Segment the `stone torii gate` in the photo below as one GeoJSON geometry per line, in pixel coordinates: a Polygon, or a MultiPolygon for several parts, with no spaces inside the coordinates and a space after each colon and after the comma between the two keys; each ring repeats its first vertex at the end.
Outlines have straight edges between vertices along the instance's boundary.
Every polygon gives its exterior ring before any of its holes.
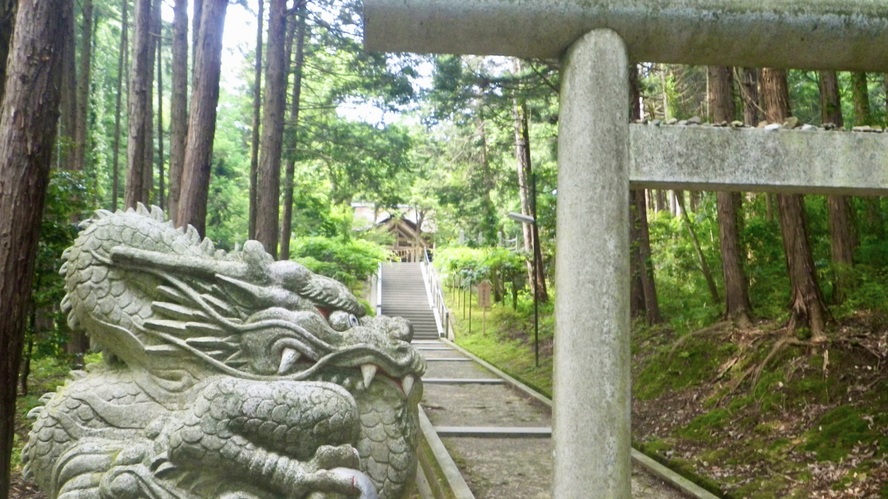
{"type": "Polygon", "coordinates": [[[630,498],[630,363],[628,191],[632,188],[653,188],[861,194],[888,194],[888,140],[885,134],[854,134],[744,129],[629,125],[628,68],[629,60],[688,64],[872,71],[888,72],[888,7],[883,0],[365,0],[365,45],[370,50],[499,55],[561,59],[563,66],[558,161],[556,338],[554,380],[554,497],[630,498]]]}

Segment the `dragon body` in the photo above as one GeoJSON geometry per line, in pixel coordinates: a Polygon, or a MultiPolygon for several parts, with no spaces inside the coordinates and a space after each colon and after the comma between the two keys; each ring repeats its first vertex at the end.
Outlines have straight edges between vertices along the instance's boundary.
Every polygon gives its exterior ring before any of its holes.
{"type": "Polygon", "coordinates": [[[362,317],[362,307],[345,287],[292,261],[274,261],[255,240],[230,253],[215,249],[209,239],[201,239],[193,228],[175,229],[157,209],[141,208],[124,212],[99,211],[63,256],[67,293],[62,305],[72,328],[85,330],[106,361],[101,367],[82,374],[45,398],[23,454],[26,470],[52,498],[171,498],[394,497],[402,497],[416,474],[417,403],[421,397],[424,360],[410,344],[412,326],[402,318],[362,317]]]}

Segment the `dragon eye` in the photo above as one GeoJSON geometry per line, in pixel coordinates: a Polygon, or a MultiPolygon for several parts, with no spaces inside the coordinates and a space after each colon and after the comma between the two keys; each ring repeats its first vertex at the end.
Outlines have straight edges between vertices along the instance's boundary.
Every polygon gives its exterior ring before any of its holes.
{"type": "Polygon", "coordinates": [[[337,310],[330,313],[328,321],[330,325],[334,330],[342,332],[353,327],[360,325],[358,318],[354,315],[341,310],[337,310]]]}

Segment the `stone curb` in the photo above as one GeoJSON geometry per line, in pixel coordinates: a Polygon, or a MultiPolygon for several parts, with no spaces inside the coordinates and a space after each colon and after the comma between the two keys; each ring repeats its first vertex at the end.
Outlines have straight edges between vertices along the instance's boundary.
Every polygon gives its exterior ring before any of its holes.
{"type": "MultiPolygon", "coordinates": [[[[718,497],[634,448],[631,448],[631,457],[634,462],[644,467],[653,474],[661,478],[671,486],[696,499],[718,499],[718,497]]],[[[446,343],[508,381],[518,389],[551,408],[553,403],[549,398],[501,371],[492,365],[452,342],[442,338],[441,341],[446,343]]]]}
{"type": "Polygon", "coordinates": [[[699,499],[718,499],[718,497],[653,459],[639,451],[633,448],[630,453],[633,461],[647,468],[650,472],[659,477],[674,487],[679,489],[690,496],[699,499]]]}
{"type": "Polygon", "coordinates": [[[469,488],[457,466],[452,459],[421,406],[419,406],[419,419],[422,443],[420,441],[420,462],[421,470],[424,475],[432,497],[436,499],[474,499],[474,495],[469,488]],[[426,460],[423,443],[431,451],[436,463],[431,463],[426,460]]]}

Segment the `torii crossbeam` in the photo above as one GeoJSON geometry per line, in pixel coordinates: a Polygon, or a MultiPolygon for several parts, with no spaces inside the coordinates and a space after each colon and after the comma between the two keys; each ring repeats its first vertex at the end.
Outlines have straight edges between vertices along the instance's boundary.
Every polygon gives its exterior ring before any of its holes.
{"type": "Polygon", "coordinates": [[[554,400],[554,498],[630,498],[629,187],[705,188],[715,190],[888,194],[888,134],[861,134],[630,126],[628,112],[628,62],[642,61],[736,66],[888,71],[888,9],[884,0],[365,0],[365,46],[371,50],[503,55],[562,59],[563,67],[559,126],[556,272],[554,400]]]}

